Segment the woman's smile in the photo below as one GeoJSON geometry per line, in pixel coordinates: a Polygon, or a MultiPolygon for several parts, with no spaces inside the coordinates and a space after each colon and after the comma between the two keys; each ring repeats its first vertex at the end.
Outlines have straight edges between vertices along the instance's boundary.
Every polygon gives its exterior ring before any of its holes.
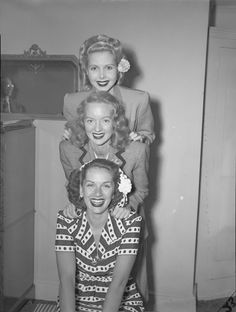
{"type": "Polygon", "coordinates": [[[95,199],[90,199],[91,205],[95,207],[102,207],[103,203],[104,205],[105,200],[102,198],[98,199],[94,198],[95,199]]]}
{"type": "Polygon", "coordinates": [[[111,105],[103,103],[99,103],[95,102],[97,103],[88,103],[86,107],[85,114],[84,124],[86,133],[88,138],[97,145],[103,145],[109,141],[114,131],[113,128],[113,109],[111,105]]]}
{"type": "Polygon", "coordinates": [[[100,87],[106,87],[108,85],[109,81],[110,80],[100,81],[102,80],[98,81],[97,80],[97,85],[100,87]]]}
{"type": "Polygon", "coordinates": [[[107,51],[97,51],[99,52],[94,52],[88,55],[88,65],[87,72],[89,80],[92,86],[96,89],[100,91],[105,91],[109,92],[114,86],[117,82],[118,78],[118,73],[116,61],[114,56],[111,52],[107,51]]]}
{"type": "Polygon", "coordinates": [[[102,215],[106,214],[114,192],[114,184],[112,175],[107,169],[103,168],[89,168],[86,174],[86,177],[83,183],[81,191],[81,196],[83,196],[85,203],[87,207],[87,212],[90,216],[95,214],[96,215],[102,215]]]}
{"type": "Polygon", "coordinates": [[[101,133],[93,133],[93,135],[94,139],[98,139],[98,140],[103,138],[105,134],[103,132],[101,133]]]}

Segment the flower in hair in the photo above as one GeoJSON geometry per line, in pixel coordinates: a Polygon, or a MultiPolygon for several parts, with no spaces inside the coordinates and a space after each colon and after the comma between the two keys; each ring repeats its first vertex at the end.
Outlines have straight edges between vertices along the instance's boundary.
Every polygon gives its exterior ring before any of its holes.
{"type": "Polygon", "coordinates": [[[130,193],[131,189],[132,189],[132,185],[130,180],[124,173],[121,169],[119,169],[120,175],[120,182],[118,184],[118,188],[119,192],[120,192],[126,195],[129,193],[130,193]]]}
{"type": "Polygon", "coordinates": [[[119,169],[120,175],[120,182],[118,184],[118,188],[119,192],[123,193],[123,196],[119,203],[118,202],[117,207],[122,208],[127,202],[127,194],[131,192],[132,186],[131,181],[124,173],[121,169],[119,169]]]}
{"type": "Polygon", "coordinates": [[[122,58],[119,63],[118,66],[118,71],[122,73],[123,73],[127,72],[130,68],[130,64],[128,60],[124,58],[122,58]]]}

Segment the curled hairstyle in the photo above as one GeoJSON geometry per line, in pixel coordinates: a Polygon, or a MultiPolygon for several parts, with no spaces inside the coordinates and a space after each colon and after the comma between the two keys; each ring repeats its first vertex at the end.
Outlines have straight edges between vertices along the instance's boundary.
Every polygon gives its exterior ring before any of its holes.
{"type": "Polygon", "coordinates": [[[75,205],[76,208],[84,209],[85,211],[86,207],[83,198],[80,197],[80,187],[82,186],[87,174],[88,170],[92,168],[99,168],[104,169],[111,173],[112,179],[114,183],[114,191],[112,199],[109,205],[109,209],[110,209],[116,206],[118,202],[122,199],[123,193],[119,192],[118,188],[120,180],[119,166],[113,162],[109,160],[97,158],[88,163],[81,167],[81,169],[76,169],[71,172],[68,183],[67,188],[68,197],[70,202],[75,205]]]}
{"type": "Polygon", "coordinates": [[[117,98],[116,98],[108,92],[104,91],[95,91],[90,94],[85,100],[80,103],[77,110],[77,118],[73,120],[66,123],[65,127],[71,130],[71,137],[70,139],[73,144],[79,147],[83,147],[88,141],[88,138],[85,129],[84,121],[86,116],[86,107],[89,103],[93,103],[94,106],[98,103],[106,104],[112,106],[113,110],[112,120],[113,124],[113,133],[111,137],[111,146],[120,150],[125,148],[129,143],[129,135],[130,131],[128,125],[128,121],[125,116],[125,112],[124,107],[117,98]]]}
{"type": "MultiPolygon", "coordinates": [[[[80,91],[83,90],[90,90],[91,88],[92,87],[87,74],[88,60],[89,53],[90,54],[96,52],[102,52],[107,51],[111,53],[114,57],[117,67],[121,59],[125,57],[121,43],[119,40],[102,34],[100,34],[91,37],[84,42],[80,48],[79,53],[79,60],[81,72],[80,71],[81,77],[81,84],[80,91]]],[[[124,73],[118,72],[118,83],[121,83],[124,73]]]]}

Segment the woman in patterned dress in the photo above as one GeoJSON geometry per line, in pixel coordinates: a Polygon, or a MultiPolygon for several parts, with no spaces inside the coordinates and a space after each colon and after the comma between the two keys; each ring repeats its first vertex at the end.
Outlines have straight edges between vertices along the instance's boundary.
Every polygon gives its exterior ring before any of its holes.
{"type": "Polygon", "coordinates": [[[117,164],[105,159],[96,159],[82,166],[81,170],[77,169],[71,173],[67,188],[69,200],[81,211],[76,219],[67,219],[62,212],[58,212],[56,240],[56,253],[60,285],[60,293],[58,310],[62,312],[89,311],[111,312],[126,311],[140,312],[144,311],[142,299],[136,287],[136,283],[131,275],[131,271],[138,251],[142,221],[142,217],[133,212],[125,219],[118,219],[113,217],[112,210],[116,207],[122,207],[126,202],[126,195],[131,189],[131,182],[123,173],[117,164]]]}
{"type": "MultiPolygon", "coordinates": [[[[71,132],[71,136],[69,140],[62,140],[59,147],[60,151],[60,158],[67,180],[74,169],[80,168],[85,163],[92,160],[97,157],[108,159],[119,165],[119,166],[131,180],[133,185],[133,189],[128,198],[128,205],[122,208],[114,208],[113,215],[117,218],[125,218],[129,216],[131,210],[135,210],[145,219],[144,207],[143,203],[148,193],[149,146],[145,143],[130,141],[129,134],[128,121],[125,115],[124,108],[118,99],[108,92],[102,91],[97,91],[92,93],[77,107],[78,118],[71,121],[67,122],[66,126],[71,132]]],[[[140,291],[144,299],[148,300],[147,274],[146,261],[147,227],[143,232],[141,246],[134,268],[136,271],[136,279],[140,291]]],[[[64,209],[64,215],[72,218],[76,216],[74,207],[64,209]]]]}

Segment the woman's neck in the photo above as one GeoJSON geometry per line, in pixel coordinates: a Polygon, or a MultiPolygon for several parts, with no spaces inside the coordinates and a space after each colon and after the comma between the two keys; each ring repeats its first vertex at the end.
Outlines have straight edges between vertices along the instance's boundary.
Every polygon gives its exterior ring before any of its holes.
{"type": "Polygon", "coordinates": [[[107,221],[108,217],[108,210],[107,210],[102,214],[94,214],[90,212],[92,211],[87,210],[86,213],[87,219],[89,223],[91,228],[95,230],[101,230],[104,226],[107,221]]]}
{"type": "Polygon", "coordinates": [[[111,150],[110,142],[111,141],[109,141],[104,144],[100,146],[101,145],[96,145],[94,142],[90,141],[89,140],[89,144],[91,148],[94,153],[95,158],[107,158],[109,156],[110,148],[111,150]]]}

